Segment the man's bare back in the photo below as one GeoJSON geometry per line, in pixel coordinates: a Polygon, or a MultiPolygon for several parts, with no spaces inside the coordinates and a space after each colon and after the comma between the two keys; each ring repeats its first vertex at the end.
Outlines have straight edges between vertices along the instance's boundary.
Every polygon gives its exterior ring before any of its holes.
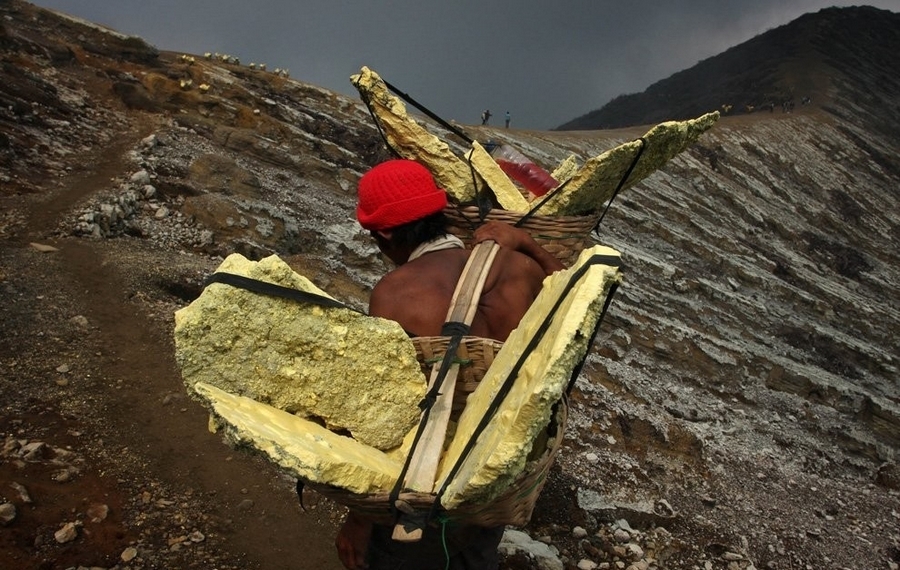
{"type": "MultiPolygon", "coordinates": [[[[470,252],[462,249],[450,249],[430,253],[402,265],[384,277],[374,289],[370,298],[370,314],[394,320],[400,323],[408,333],[417,336],[440,336],[457,282],[463,271],[470,252]]],[[[471,335],[504,340],[516,326],[540,290],[546,272],[530,256],[501,247],[488,274],[471,327],[471,335]]]]}

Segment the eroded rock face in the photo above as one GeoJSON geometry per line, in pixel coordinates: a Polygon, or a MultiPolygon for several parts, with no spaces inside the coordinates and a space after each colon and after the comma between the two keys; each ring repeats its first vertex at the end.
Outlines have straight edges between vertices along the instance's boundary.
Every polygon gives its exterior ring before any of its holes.
{"type": "MultiPolygon", "coordinates": [[[[379,449],[396,448],[417,420],[426,383],[410,340],[396,322],[366,316],[351,309],[329,308],[264,295],[217,282],[207,287],[199,298],[176,314],[176,357],[189,390],[199,381],[321,423],[336,431],[347,431],[361,442],[379,449]]],[[[274,255],[254,263],[235,253],[222,262],[218,270],[321,295],[328,296],[274,255]]]]}

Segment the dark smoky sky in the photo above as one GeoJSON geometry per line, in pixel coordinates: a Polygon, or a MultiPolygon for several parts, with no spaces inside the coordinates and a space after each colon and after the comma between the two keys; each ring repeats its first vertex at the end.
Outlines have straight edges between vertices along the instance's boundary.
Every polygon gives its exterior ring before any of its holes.
{"type": "MultiPolygon", "coordinates": [[[[242,64],[265,63],[269,70],[285,67],[293,78],[354,97],[358,96],[348,77],[365,65],[444,119],[478,124],[483,108],[492,110],[491,124],[502,124],[506,110],[510,112],[512,128],[550,129],[600,107],[618,95],[639,92],[674,73],[807,13],[831,6],[847,6],[859,3],[824,0],[493,0],[388,0],[384,1],[298,0],[245,1],[235,0],[37,0],[35,4],[65,12],[144,39],[160,49],[197,54],[216,52],[238,56],[242,64]]],[[[867,4],[896,12],[900,9],[900,0],[874,0],[867,4]]]]}

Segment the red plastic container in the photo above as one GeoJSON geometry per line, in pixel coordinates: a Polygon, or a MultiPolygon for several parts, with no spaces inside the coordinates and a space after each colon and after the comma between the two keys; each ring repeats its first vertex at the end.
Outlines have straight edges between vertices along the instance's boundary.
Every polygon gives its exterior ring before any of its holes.
{"type": "Polygon", "coordinates": [[[519,183],[527,190],[536,196],[541,196],[560,184],[550,174],[509,145],[504,144],[496,147],[491,153],[496,162],[509,177],[519,183]]]}

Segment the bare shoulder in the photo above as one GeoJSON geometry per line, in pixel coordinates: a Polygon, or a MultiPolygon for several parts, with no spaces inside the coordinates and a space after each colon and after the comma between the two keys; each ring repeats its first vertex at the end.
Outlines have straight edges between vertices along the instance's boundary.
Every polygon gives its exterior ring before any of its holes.
{"type": "Polygon", "coordinates": [[[370,297],[369,314],[393,320],[399,323],[410,333],[422,336],[440,335],[441,326],[444,322],[457,280],[467,257],[464,252],[448,252],[435,253],[403,265],[384,276],[374,288],[370,297]]]}
{"type": "Polygon", "coordinates": [[[546,275],[540,264],[531,257],[518,251],[507,249],[502,249],[498,261],[499,270],[498,275],[506,279],[524,280],[539,286],[546,275]]]}
{"type": "Polygon", "coordinates": [[[374,316],[396,319],[398,309],[401,305],[398,300],[398,293],[406,290],[408,286],[407,284],[410,280],[404,268],[400,267],[383,276],[374,287],[370,296],[369,303],[369,315],[374,316]]]}

